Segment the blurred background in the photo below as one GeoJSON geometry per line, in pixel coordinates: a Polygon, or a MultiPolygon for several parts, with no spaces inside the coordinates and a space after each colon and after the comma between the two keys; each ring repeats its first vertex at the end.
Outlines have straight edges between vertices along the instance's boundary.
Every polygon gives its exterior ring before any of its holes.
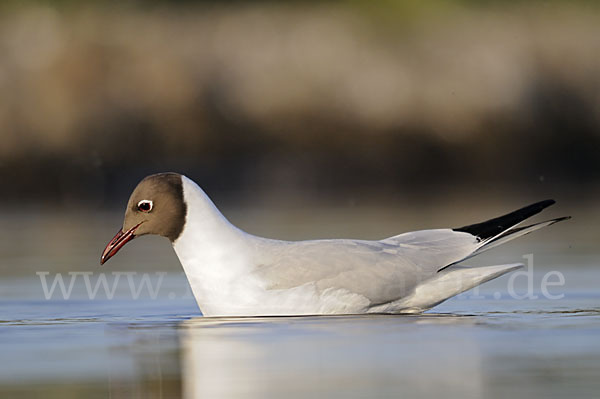
{"type": "MultiPolygon", "coordinates": [[[[120,304],[85,300],[83,281],[74,285],[76,301],[45,301],[37,272],[60,272],[167,271],[166,287],[185,287],[185,278],[167,239],[146,236],[128,245],[101,270],[98,264],[101,251],[120,226],[127,198],[138,181],[148,174],[167,171],[182,172],[199,184],[233,223],[254,234],[285,239],[336,237],[378,239],[411,230],[465,225],[488,219],[548,197],[559,201],[543,217],[573,215],[573,219],[486,255],[482,264],[519,262],[524,254],[535,253],[536,268],[565,272],[571,292],[597,291],[600,172],[600,3],[592,0],[505,1],[479,0],[213,1],[5,0],[0,3],[0,300],[0,332],[10,332],[1,348],[9,359],[0,371],[0,395],[39,394],[64,398],[93,393],[104,398],[107,378],[114,397],[159,397],[165,391],[177,397],[181,386],[179,321],[199,312],[192,298],[177,291],[177,301],[164,303],[165,315],[156,316],[157,302],[120,304]],[[121,324],[138,316],[152,339],[163,339],[161,361],[148,360],[156,346],[121,324]],[[121,390],[118,378],[130,380],[121,390]],[[89,380],[101,388],[85,388],[89,380]]],[[[563,370],[538,370],[545,364],[563,364],[543,356],[525,370],[544,379],[537,387],[553,391],[563,370]]],[[[521,386],[501,381],[489,391],[505,397],[507,386],[526,387],[526,372],[521,386]]],[[[586,372],[598,370],[597,358],[592,358],[586,372]]]]}
{"type": "Polygon", "coordinates": [[[596,1],[327,1],[315,2],[201,1],[18,1],[3,1],[0,10],[0,178],[3,184],[2,201],[18,205],[110,208],[122,204],[137,181],[149,173],[168,170],[186,173],[219,200],[276,204],[282,201],[376,202],[419,201],[450,195],[470,205],[474,195],[494,197],[597,196],[600,173],[600,8],[596,1]]]}

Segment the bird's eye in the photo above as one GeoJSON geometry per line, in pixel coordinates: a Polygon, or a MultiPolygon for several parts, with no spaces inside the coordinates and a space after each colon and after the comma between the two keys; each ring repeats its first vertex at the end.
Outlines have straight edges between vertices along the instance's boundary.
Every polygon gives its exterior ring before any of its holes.
{"type": "Polygon", "coordinates": [[[152,210],[153,206],[153,202],[149,200],[141,200],[137,205],[137,209],[142,212],[149,212],[152,210]]]}

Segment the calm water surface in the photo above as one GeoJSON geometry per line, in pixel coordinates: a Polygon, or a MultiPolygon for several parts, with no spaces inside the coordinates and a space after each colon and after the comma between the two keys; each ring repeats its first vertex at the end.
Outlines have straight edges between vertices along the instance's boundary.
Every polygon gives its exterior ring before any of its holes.
{"type": "Polygon", "coordinates": [[[72,238],[69,223],[47,249],[5,248],[4,275],[0,281],[0,397],[69,397],[154,398],[176,397],[239,398],[321,397],[325,398],[420,397],[527,397],[531,398],[598,397],[600,383],[600,273],[595,254],[582,247],[575,247],[576,254],[556,245],[553,236],[541,236],[538,241],[528,240],[486,257],[481,264],[520,261],[531,247],[536,257],[534,273],[513,279],[515,290],[519,295],[534,294],[537,299],[517,299],[508,295],[509,279],[508,275],[446,302],[423,316],[370,315],[366,316],[231,318],[202,318],[167,242],[151,240],[124,250],[123,259],[108,268],[98,269],[97,259],[90,260],[88,251],[96,255],[113,232],[115,219],[94,222],[99,235],[87,237],[62,265],[59,251],[52,247],[72,238]],[[135,258],[142,260],[134,266],[133,285],[139,284],[145,270],[154,288],[161,286],[153,293],[144,287],[134,299],[125,273],[110,296],[101,288],[91,300],[83,273],[76,276],[69,299],[63,299],[59,286],[47,299],[42,283],[44,275],[49,285],[61,270],[67,287],[73,270],[88,274],[90,287],[95,287],[101,271],[107,273],[110,287],[123,266],[135,258]],[[565,283],[547,288],[549,293],[561,299],[548,299],[540,286],[545,275],[554,269],[563,273],[565,283]],[[23,268],[20,273],[10,273],[15,264],[23,268]],[[164,270],[151,264],[159,261],[164,270]]]}

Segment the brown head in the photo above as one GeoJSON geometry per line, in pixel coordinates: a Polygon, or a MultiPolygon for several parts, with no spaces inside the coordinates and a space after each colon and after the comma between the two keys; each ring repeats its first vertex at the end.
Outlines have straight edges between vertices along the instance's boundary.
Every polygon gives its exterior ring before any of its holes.
{"type": "Polygon", "coordinates": [[[127,242],[140,235],[151,234],[161,235],[168,238],[173,242],[178,238],[184,227],[187,209],[183,194],[182,176],[176,173],[161,173],[146,177],[138,184],[129,198],[122,228],[108,244],[102,253],[101,264],[105,263],[108,259],[115,255],[127,242]]]}

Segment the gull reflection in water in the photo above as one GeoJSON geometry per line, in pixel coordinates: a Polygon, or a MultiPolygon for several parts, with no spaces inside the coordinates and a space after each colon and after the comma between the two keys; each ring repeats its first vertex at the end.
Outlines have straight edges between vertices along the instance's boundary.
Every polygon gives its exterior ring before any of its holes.
{"type": "Polygon", "coordinates": [[[477,328],[474,318],[444,315],[398,316],[368,315],[363,316],[231,318],[195,318],[183,322],[179,328],[181,349],[183,392],[185,398],[216,397],[241,397],[248,398],[317,396],[322,397],[367,397],[393,395],[463,397],[482,397],[482,358],[478,340],[469,338],[469,331],[477,328]]]}

